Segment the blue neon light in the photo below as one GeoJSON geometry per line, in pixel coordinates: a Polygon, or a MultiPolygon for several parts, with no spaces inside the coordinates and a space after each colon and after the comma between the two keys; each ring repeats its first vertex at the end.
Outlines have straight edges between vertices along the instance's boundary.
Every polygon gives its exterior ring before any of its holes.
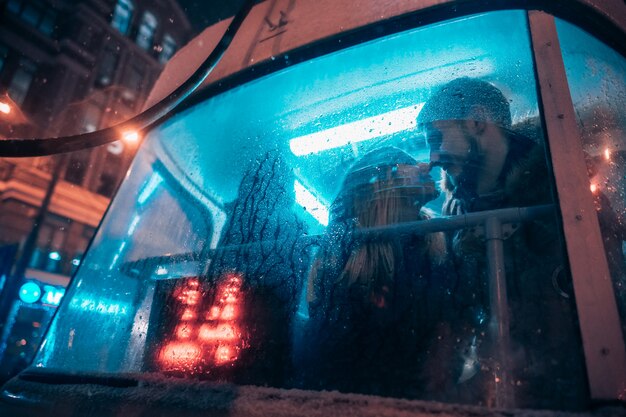
{"type": "Polygon", "coordinates": [[[61,260],[61,256],[59,252],[53,251],[54,252],[50,252],[48,256],[49,258],[49,259],[57,261],[61,260]]]}
{"type": "Polygon", "coordinates": [[[127,315],[130,310],[130,304],[107,299],[99,299],[81,298],[83,299],[76,298],[72,298],[70,304],[72,308],[81,310],[86,312],[103,314],[104,315],[127,315]]]}
{"type": "Polygon", "coordinates": [[[130,225],[129,224],[128,235],[130,236],[133,234],[140,220],[140,216],[139,215],[135,215],[130,225]]]}
{"type": "Polygon", "coordinates": [[[137,201],[140,204],[144,204],[154,193],[157,189],[160,184],[164,179],[156,172],[152,174],[152,175],[139,194],[137,201]]]}
{"type": "Polygon", "coordinates": [[[37,302],[41,296],[41,288],[35,283],[31,281],[26,283],[22,285],[19,291],[19,297],[23,302],[31,304],[37,302]]]}
{"type": "Polygon", "coordinates": [[[57,306],[60,304],[61,300],[65,293],[65,289],[55,287],[46,285],[44,287],[44,295],[42,298],[42,302],[50,305],[57,306]]]}

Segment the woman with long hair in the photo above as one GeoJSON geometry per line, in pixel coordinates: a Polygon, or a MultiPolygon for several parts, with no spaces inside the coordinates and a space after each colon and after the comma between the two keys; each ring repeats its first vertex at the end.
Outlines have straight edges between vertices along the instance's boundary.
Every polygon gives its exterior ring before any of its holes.
{"type": "Polygon", "coordinates": [[[421,370],[430,335],[435,326],[444,294],[442,281],[436,278],[437,259],[444,259],[444,241],[440,234],[421,235],[393,232],[394,225],[422,220],[427,217],[422,205],[438,196],[427,164],[420,164],[406,152],[394,147],[383,147],[366,154],[349,169],[331,211],[330,223],[308,277],[309,319],[304,331],[305,347],[301,362],[306,387],[402,397],[419,397],[421,370]],[[372,228],[388,229],[383,233],[373,235],[367,231],[372,228]]]}

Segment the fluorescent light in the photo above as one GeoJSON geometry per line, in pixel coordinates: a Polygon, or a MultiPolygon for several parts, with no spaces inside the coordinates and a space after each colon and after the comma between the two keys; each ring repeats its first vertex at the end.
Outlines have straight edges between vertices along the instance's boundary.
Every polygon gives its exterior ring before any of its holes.
{"type": "Polygon", "coordinates": [[[296,180],[294,182],[295,198],[297,203],[301,206],[322,225],[327,226],[329,219],[329,209],[320,201],[302,184],[296,180]]]}
{"type": "Polygon", "coordinates": [[[154,172],[140,193],[137,200],[139,204],[145,203],[155,191],[159,185],[163,180],[163,179],[158,173],[154,172]]]}
{"type": "Polygon", "coordinates": [[[292,139],[289,144],[293,155],[300,156],[317,153],[327,150],[383,136],[388,135],[415,128],[416,118],[424,103],[419,104],[399,109],[378,115],[292,139]]]}

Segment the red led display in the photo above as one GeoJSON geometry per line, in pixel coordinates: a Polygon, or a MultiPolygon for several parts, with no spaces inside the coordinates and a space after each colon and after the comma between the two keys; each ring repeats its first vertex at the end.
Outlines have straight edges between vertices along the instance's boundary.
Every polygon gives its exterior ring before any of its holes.
{"type": "Polygon", "coordinates": [[[182,371],[188,374],[197,372],[210,373],[210,369],[221,367],[236,362],[243,346],[243,337],[240,320],[242,277],[235,273],[229,273],[217,280],[217,286],[213,302],[207,306],[203,301],[203,295],[200,283],[197,278],[188,279],[179,286],[173,294],[179,308],[180,313],[171,338],[164,345],[160,351],[158,361],[160,368],[165,371],[182,371]]]}

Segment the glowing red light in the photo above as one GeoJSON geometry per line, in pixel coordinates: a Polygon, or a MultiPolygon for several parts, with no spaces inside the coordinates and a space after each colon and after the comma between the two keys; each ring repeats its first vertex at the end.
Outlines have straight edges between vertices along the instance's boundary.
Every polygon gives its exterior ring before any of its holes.
{"type": "Polygon", "coordinates": [[[236,310],[234,306],[232,305],[226,305],[222,311],[220,318],[222,320],[233,320],[236,316],[236,310]]]}
{"type": "Polygon", "coordinates": [[[218,341],[223,341],[232,340],[236,338],[236,329],[231,325],[224,325],[214,326],[207,324],[203,324],[200,328],[198,336],[199,339],[207,342],[218,341]]]}
{"type": "Polygon", "coordinates": [[[241,318],[239,305],[242,282],[241,276],[235,273],[229,273],[217,282],[216,297],[211,305],[204,308],[203,296],[198,279],[190,279],[181,283],[173,295],[183,309],[173,333],[172,338],[159,353],[158,361],[163,369],[190,372],[204,372],[201,368],[208,366],[219,366],[237,361],[243,342],[243,336],[238,322],[241,318]]]}
{"type": "Polygon", "coordinates": [[[216,320],[218,319],[221,312],[220,308],[216,306],[214,306],[210,308],[209,312],[206,316],[207,320],[216,320]]]}
{"type": "Polygon", "coordinates": [[[171,342],[160,352],[159,360],[165,367],[178,369],[183,368],[187,369],[193,367],[200,361],[201,355],[201,350],[199,346],[194,343],[188,342],[171,342]]]}
{"type": "Polygon", "coordinates": [[[237,300],[237,295],[239,291],[239,288],[231,284],[227,284],[222,290],[220,295],[219,298],[219,302],[222,303],[235,303],[237,300]]]}
{"type": "Polygon", "coordinates": [[[241,278],[238,274],[232,273],[227,275],[227,280],[231,283],[238,285],[240,285],[242,282],[241,278]]]}
{"type": "Polygon", "coordinates": [[[590,187],[590,189],[592,193],[596,193],[597,189],[597,185],[595,184],[591,184],[590,187]]]}
{"type": "Polygon", "coordinates": [[[229,345],[223,345],[218,347],[215,353],[215,361],[216,365],[222,365],[231,362],[235,361],[237,358],[237,352],[234,348],[229,345]]]}
{"type": "Polygon", "coordinates": [[[188,308],[186,308],[181,317],[181,320],[185,321],[189,321],[195,319],[196,317],[196,313],[192,310],[188,308]]]}
{"type": "Polygon", "coordinates": [[[183,304],[192,306],[197,304],[200,299],[201,294],[200,291],[187,289],[187,290],[182,291],[182,293],[178,298],[183,304]]]}
{"type": "Polygon", "coordinates": [[[191,336],[193,332],[193,328],[191,325],[187,324],[182,324],[177,327],[176,332],[176,336],[180,339],[189,339],[191,336]]]}

